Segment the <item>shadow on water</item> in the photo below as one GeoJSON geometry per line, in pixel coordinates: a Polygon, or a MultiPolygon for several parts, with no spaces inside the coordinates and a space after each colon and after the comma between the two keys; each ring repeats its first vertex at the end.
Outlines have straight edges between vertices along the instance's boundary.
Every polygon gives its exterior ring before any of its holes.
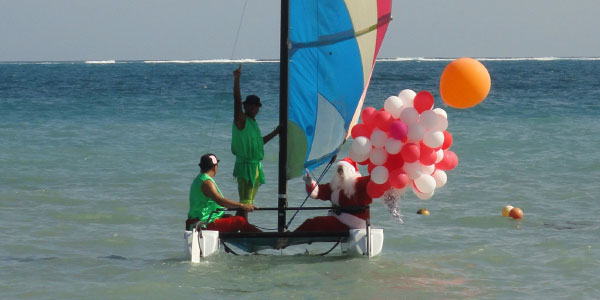
{"type": "Polygon", "coordinates": [[[544,226],[550,228],[558,230],[568,230],[583,229],[594,228],[598,226],[599,225],[591,221],[567,221],[563,223],[543,223],[544,226]]]}
{"type": "Polygon", "coordinates": [[[50,260],[56,259],[58,257],[2,257],[2,260],[6,261],[23,262],[36,262],[50,260]]]}

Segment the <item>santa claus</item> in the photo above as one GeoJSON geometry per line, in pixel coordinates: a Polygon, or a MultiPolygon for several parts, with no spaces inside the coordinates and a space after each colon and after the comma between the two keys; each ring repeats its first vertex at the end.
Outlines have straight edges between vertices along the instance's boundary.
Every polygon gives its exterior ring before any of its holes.
{"type": "Polygon", "coordinates": [[[366,221],[369,217],[369,210],[368,205],[372,203],[372,199],[367,193],[367,185],[370,180],[370,176],[360,176],[357,164],[351,158],[345,158],[337,163],[337,169],[330,183],[316,185],[316,183],[307,172],[303,178],[306,184],[306,189],[311,198],[331,201],[334,208],[329,212],[328,216],[321,216],[308,219],[295,230],[296,232],[305,231],[346,231],[350,229],[362,229],[366,228],[366,221]]]}

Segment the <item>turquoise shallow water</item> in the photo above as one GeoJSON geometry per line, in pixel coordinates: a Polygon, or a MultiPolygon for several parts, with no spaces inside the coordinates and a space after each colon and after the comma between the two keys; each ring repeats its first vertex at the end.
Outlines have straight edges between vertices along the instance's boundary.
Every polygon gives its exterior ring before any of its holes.
{"type": "MultiPolygon", "coordinates": [[[[599,198],[600,158],[596,149],[600,145],[599,60],[483,60],[492,77],[492,89],[487,99],[474,109],[460,110],[444,107],[437,92],[439,76],[448,61],[382,61],[377,64],[365,105],[381,107],[385,98],[405,88],[430,90],[436,97],[436,106],[446,108],[459,166],[448,173],[448,184],[425,202],[408,193],[401,202],[404,224],[395,223],[381,204],[372,205],[373,223],[386,231],[383,254],[371,260],[344,257],[334,250],[332,256],[306,255],[303,247],[245,257],[221,253],[198,266],[184,260],[182,227],[187,211],[188,187],[198,171],[197,160],[206,151],[216,152],[222,161],[217,180],[227,197],[237,199],[236,185],[231,176],[234,161],[229,149],[232,114],[231,73],[237,64],[153,64],[138,62],[94,65],[77,62],[52,64],[0,63],[0,298],[48,299],[111,298],[140,299],[191,298],[290,299],[595,299],[600,291],[600,218],[599,198]],[[502,217],[499,212],[507,203],[522,208],[526,217],[519,221],[502,217]],[[433,213],[426,217],[414,213],[423,206],[433,213]]],[[[278,67],[274,62],[245,63],[241,92],[260,94],[265,105],[257,118],[264,134],[277,125],[278,67]]],[[[259,191],[259,206],[276,206],[277,139],[267,145],[264,166],[268,181],[259,191]]],[[[305,198],[302,183],[297,178],[289,183],[290,205],[295,206],[305,198]]],[[[249,220],[273,228],[277,218],[268,212],[255,212],[249,220]]],[[[329,249],[315,244],[308,249],[313,255],[329,249]]],[[[302,213],[299,220],[312,214],[302,213]]]]}

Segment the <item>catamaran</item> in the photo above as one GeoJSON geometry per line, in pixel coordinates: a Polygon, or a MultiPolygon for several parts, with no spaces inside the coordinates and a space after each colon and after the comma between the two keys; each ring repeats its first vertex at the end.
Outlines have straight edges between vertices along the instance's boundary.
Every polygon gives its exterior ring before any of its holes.
{"type": "Polygon", "coordinates": [[[198,262],[222,248],[229,249],[232,245],[250,254],[265,249],[283,249],[289,246],[316,243],[327,243],[342,244],[342,252],[370,257],[377,255],[383,250],[383,229],[373,228],[367,218],[365,229],[352,229],[347,232],[289,232],[287,211],[330,209],[332,207],[288,207],[287,180],[301,176],[305,169],[313,170],[320,166],[333,164],[337,155],[348,138],[351,128],[358,121],[377,56],[391,18],[391,0],[281,0],[280,72],[280,107],[279,122],[281,126],[279,137],[278,204],[277,208],[264,208],[260,209],[277,211],[277,231],[252,233],[246,232],[224,233],[196,228],[185,233],[186,250],[189,254],[192,262],[198,262]]]}

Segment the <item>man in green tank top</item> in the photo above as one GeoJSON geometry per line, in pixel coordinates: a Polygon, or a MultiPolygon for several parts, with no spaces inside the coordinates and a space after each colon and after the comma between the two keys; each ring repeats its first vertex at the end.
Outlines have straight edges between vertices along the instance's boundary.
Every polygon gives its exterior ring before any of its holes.
{"type": "Polygon", "coordinates": [[[233,201],[224,197],[213,178],[216,174],[218,170],[218,160],[214,154],[209,153],[202,156],[199,164],[201,172],[194,180],[190,189],[188,218],[186,221],[186,230],[192,230],[197,222],[203,222],[205,229],[223,232],[235,232],[239,231],[246,232],[259,232],[260,230],[248,223],[246,219],[241,216],[231,216],[224,213],[224,208],[237,208],[246,211],[252,211],[256,208],[251,204],[245,204],[233,201]]]}
{"type": "MultiPolygon", "coordinates": [[[[234,76],[234,121],[232,127],[232,136],[231,151],[236,157],[233,174],[233,176],[237,178],[239,198],[241,203],[250,204],[254,204],[254,199],[260,185],[265,183],[265,179],[262,167],[261,162],[264,157],[264,145],[279,133],[279,126],[269,134],[263,137],[255,119],[262,105],[258,96],[254,95],[248,95],[243,103],[240,88],[241,65],[233,72],[234,76]]],[[[247,211],[239,210],[236,215],[244,216],[247,220],[247,211]]]]}

